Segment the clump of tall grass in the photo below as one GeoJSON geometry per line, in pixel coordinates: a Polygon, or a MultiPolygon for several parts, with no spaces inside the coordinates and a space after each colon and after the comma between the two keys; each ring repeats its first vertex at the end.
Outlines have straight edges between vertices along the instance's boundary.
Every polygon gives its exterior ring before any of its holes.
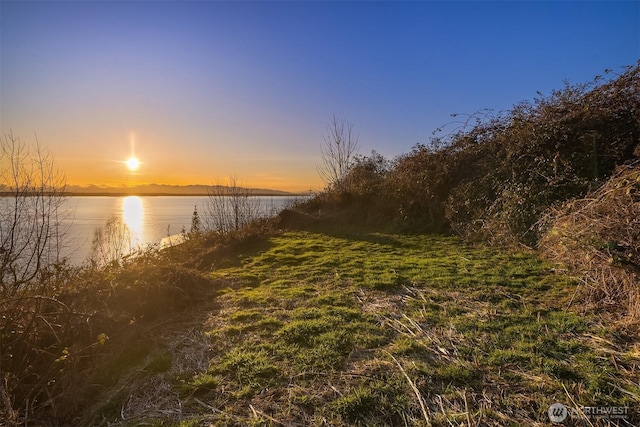
{"type": "Polygon", "coordinates": [[[631,320],[640,321],[640,160],[620,168],[603,186],[582,198],[574,199],[548,212],[545,223],[547,231],[541,241],[540,246],[543,252],[549,259],[567,266],[571,274],[577,277],[584,286],[583,293],[587,301],[596,306],[609,308],[617,306],[628,313],[631,320]]]}

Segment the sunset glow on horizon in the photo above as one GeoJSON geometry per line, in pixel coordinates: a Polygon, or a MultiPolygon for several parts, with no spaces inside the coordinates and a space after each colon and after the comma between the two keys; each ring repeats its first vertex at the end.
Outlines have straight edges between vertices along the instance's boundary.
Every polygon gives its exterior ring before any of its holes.
{"type": "Polygon", "coordinates": [[[418,143],[428,143],[434,130],[450,122],[452,113],[471,113],[486,108],[500,111],[564,86],[563,82],[586,83],[607,69],[617,70],[640,59],[640,4],[636,2],[98,2],[26,2],[0,2],[0,134],[12,133],[28,145],[37,141],[49,150],[70,185],[129,186],[146,184],[209,185],[234,174],[248,186],[299,192],[323,188],[317,169],[327,124],[334,114],[352,124],[364,156],[374,150],[389,158],[408,152],[418,143]]]}

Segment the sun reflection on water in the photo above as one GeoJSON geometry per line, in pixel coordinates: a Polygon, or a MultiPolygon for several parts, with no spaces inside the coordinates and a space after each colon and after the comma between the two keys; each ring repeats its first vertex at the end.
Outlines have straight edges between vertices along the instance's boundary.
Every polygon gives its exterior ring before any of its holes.
{"type": "Polygon", "coordinates": [[[144,215],[144,207],[142,199],[137,196],[129,196],[124,198],[122,207],[123,211],[123,220],[130,230],[131,236],[131,247],[134,248],[141,246],[144,241],[143,229],[144,215]]]}

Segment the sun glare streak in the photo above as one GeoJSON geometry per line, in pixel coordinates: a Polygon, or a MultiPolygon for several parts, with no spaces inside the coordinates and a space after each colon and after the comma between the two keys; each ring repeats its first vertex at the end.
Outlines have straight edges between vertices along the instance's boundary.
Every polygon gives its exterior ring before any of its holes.
{"type": "Polygon", "coordinates": [[[143,226],[144,220],[144,208],[142,199],[137,196],[128,196],[123,199],[122,212],[123,221],[129,229],[131,234],[131,248],[138,248],[144,240],[143,226]]]}
{"type": "Polygon", "coordinates": [[[131,131],[130,136],[130,157],[124,162],[130,171],[135,171],[140,167],[141,163],[136,156],[135,145],[135,133],[131,131]]]}

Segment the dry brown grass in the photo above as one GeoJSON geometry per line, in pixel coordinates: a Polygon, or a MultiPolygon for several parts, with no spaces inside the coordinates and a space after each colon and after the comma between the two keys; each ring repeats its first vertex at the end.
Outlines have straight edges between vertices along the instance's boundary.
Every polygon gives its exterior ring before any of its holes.
{"type": "Polygon", "coordinates": [[[619,169],[602,187],[583,198],[569,201],[560,207],[549,211],[541,223],[549,229],[539,243],[544,255],[552,261],[566,265],[569,273],[577,278],[583,285],[581,295],[590,307],[600,308],[623,313],[628,320],[637,323],[640,319],[640,161],[636,161],[619,169]]]}

